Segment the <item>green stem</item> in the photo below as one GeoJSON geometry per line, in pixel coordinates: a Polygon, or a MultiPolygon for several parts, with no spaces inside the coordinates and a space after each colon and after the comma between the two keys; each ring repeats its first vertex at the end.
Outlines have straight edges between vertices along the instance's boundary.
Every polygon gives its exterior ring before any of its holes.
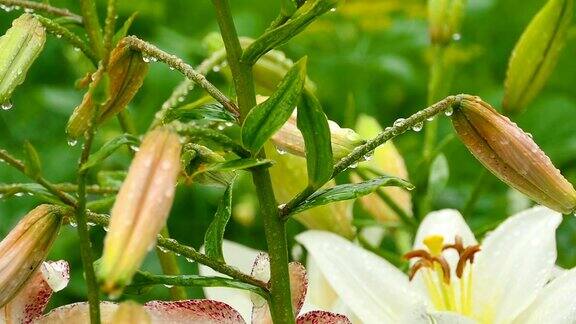
{"type": "Polygon", "coordinates": [[[20,0],[0,0],[0,4],[10,7],[16,7],[25,8],[58,16],[67,17],[78,23],[82,23],[82,17],[69,11],[68,9],[62,8],[54,7],[46,3],[36,1],[20,0]]]}
{"type": "MultiPolygon", "coordinates": [[[[277,203],[268,170],[261,168],[254,168],[252,172],[253,182],[256,188],[264,223],[265,233],[270,261],[270,293],[269,308],[274,323],[295,323],[292,307],[288,262],[288,250],[285,229],[285,225],[278,212],[277,203]]],[[[254,83],[252,73],[252,66],[241,62],[242,50],[232,17],[228,0],[213,0],[218,22],[227,53],[228,60],[232,73],[240,110],[240,122],[256,104],[254,83]]],[[[264,152],[260,157],[264,158],[264,152]]]]}
{"type": "Polygon", "coordinates": [[[105,67],[107,66],[112,48],[113,39],[115,30],[116,16],[117,16],[116,9],[117,0],[108,0],[107,9],[107,13],[105,21],[103,46],[104,54],[103,59],[105,67]]]}
{"type": "MultiPolygon", "coordinates": [[[[449,109],[453,109],[459,105],[460,101],[460,96],[449,96],[444,99],[424,109],[419,111],[400,122],[397,121],[393,126],[388,127],[374,138],[362,145],[357,147],[350,153],[339,161],[334,167],[332,179],[351,166],[359,161],[363,160],[366,155],[375,150],[379,146],[412,128],[413,126],[426,122],[428,118],[433,117],[449,109]]],[[[281,214],[283,218],[287,219],[292,211],[312,194],[317,190],[321,188],[325,183],[321,183],[316,186],[311,188],[307,188],[281,208],[281,214]]]]}
{"type": "Polygon", "coordinates": [[[104,51],[103,45],[102,32],[97,11],[95,1],[93,0],[80,0],[80,6],[84,22],[85,29],[88,35],[92,50],[93,50],[100,59],[103,55],[104,51]]]}
{"type": "Polygon", "coordinates": [[[86,195],[87,175],[87,170],[81,171],[81,167],[89,159],[94,133],[92,128],[86,133],[84,145],[79,163],[78,182],[78,198],[76,210],[76,215],[77,229],[80,241],[81,255],[87,288],[87,294],[89,305],[91,324],[100,324],[100,314],[99,291],[93,266],[93,257],[87,222],[87,211],[86,207],[87,199],[86,195]]]}
{"type": "MultiPolygon", "coordinates": [[[[156,252],[158,257],[164,274],[166,275],[177,276],[181,274],[176,257],[173,253],[169,252],[165,252],[158,248],[156,248],[156,252]]],[[[169,289],[173,299],[174,300],[187,300],[187,294],[185,288],[180,286],[175,285],[169,289]]],[[[166,238],[170,238],[169,232],[167,227],[164,227],[160,234],[166,238]]]]}

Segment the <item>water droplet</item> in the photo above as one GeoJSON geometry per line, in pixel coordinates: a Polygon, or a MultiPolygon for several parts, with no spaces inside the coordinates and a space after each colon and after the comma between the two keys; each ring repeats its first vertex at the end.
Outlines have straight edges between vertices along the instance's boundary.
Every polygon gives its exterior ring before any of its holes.
{"type": "Polygon", "coordinates": [[[56,34],[56,36],[58,39],[62,38],[62,35],[60,34],[56,34]]]}
{"type": "Polygon", "coordinates": [[[73,47],[73,49],[75,52],[79,52],[80,50],[81,49],[77,47],[73,47]]]}
{"type": "Polygon", "coordinates": [[[75,228],[77,227],[77,223],[73,221],[70,221],[69,225],[75,228]]]}
{"type": "Polygon", "coordinates": [[[145,63],[149,63],[151,60],[149,56],[144,54],[142,55],[142,59],[145,63]]]}
{"type": "Polygon", "coordinates": [[[349,168],[354,169],[358,167],[358,163],[357,162],[352,164],[349,166],[349,168]]]}
{"type": "Polygon", "coordinates": [[[131,145],[130,148],[132,151],[137,152],[139,151],[139,147],[135,145],[131,145]]]}
{"type": "Polygon", "coordinates": [[[369,152],[363,156],[363,158],[365,161],[369,161],[373,159],[374,155],[374,151],[371,151],[369,152]]]}
{"type": "Polygon", "coordinates": [[[412,130],[416,132],[417,132],[421,131],[423,127],[423,123],[421,122],[419,122],[412,126],[412,130]]]}
{"type": "Polygon", "coordinates": [[[533,135],[532,134],[527,132],[526,134],[528,137],[533,138],[533,135]]]}
{"type": "Polygon", "coordinates": [[[185,258],[187,262],[192,263],[193,263],[196,261],[192,259],[187,257],[188,258],[185,258]]]}
{"type": "Polygon", "coordinates": [[[284,148],[276,147],[276,152],[277,150],[278,154],[283,155],[287,153],[286,150],[282,149],[284,148]]]}
{"type": "Polygon", "coordinates": [[[223,124],[219,124],[217,127],[217,129],[221,131],[225,129],[227,127],[223,124]]]}
{"type": "Polygon", "coordinates": [[[174,70],[176,69],[172,66],[169,66],[169,69],[173,71],[174,70]]]}
{"type": "Polygon", "coordinates": [[[33,13],[34,11],[34,9],[30,8],[25,8],[24,11],[26,13],[33,13]]]}
{"type": "Polygon", "coordinates": [[[334,8],[336,7],[332,8],[331,7],[330,12],[336,12],[336,8],[334,8]]]}
{"type": "Polygon", "coordinates": [[[453,113],[453,109],[454,108],[450,107],[448,108],[444,111],[445,116],[446,115],[447,116],[451,116],[453,113]]]}
{"type": "Polygon", "coordinates": [[[425,120],[429,121],[433,121],[435,119],[435,115],[429,117],[425,120]]]}
{"type": "Polygon", "coordinates": [[[225,126],[228,127],[230,127],[234,125],[234,123],[232,122],[225,122],[225,126]]]}
{"type": "Polygon", "coordinates": [[[461,34],[459,33],[455,33],[452,35],[452,39],[455,41],[460,41],[461,39],[461,34]]]}
{"type": "Polygon", "coordinates": [[[213,72],[219,72],[221,68],[219,68],[221,67],[217,65],[212,68],[213,72]]]}
{"type": "Polygon", "coordinates": [[[171,288],[175,286],[173,285],[165,284],[163,285],[167,288],[171,288]]]}
{"type": "Polygon", "coordinates": [[[75,139],[72,138],[67,140],[67,144],[72,147],[76,145],[79,142],[75,139]]]}
{"type": "Polygon", "coordinates": [[[25,194],[22,192],[18,192],[13,195],[17,197],[21,197],[25,194]]]}
{"type": "Polygon", "coordinates": [[[398,119],[395,121],[394,121],[393,125],[394,127],[398,127],[402,126],[405,120],[404,118],[400,118],[398,119]]]}
{"type": "Polygon", "coordinates": [[[1,109],[4,110],[10,110],[13,106],[13,104],[9,101],[5,101],[7,102],[3,102],[0,106],[1,109]]]}

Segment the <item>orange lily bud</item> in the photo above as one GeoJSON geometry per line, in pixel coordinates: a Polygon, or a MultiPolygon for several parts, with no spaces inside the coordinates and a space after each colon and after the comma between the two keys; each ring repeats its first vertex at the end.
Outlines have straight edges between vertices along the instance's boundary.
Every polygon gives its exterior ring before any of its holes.
{"type": "Polygon", "coordinates": [[[125,285],[129,284],[133,275],[140,265],[146,254],[154,244],[157,235],[164,226],[172,205],[178,176],[180,171],[180,158],[181,144],[178,135],[166,129],[157,129],[146,135],[131,165],[127,176],[119,192],[111,213],[109,230],[105,239],[101,266],[98,274],[103,286],[103,290],[111,294],[118,294],[125,285]]]}
{"type": "Polygon", "coordinates": [[[461,102],[459,108],[455,110],[452,116],[453,124],[457,134],[470,151],[486,168],[503,181],[526,195],[540,204],[563,213],[572,213],[576,208],[576,192],[574,188],[561,174],[548,157],[538,146],[531,137],[506,117],[501,115],[488,104],[484,102],[478,97],[461,95],[461,102]]]}
{"type": "Polygon", "coordinates": [[[62,216],[59,208],[51,205],[40,205],[27,214],[5,238],[0,243],[0,308],[9,302],[24,286],[30,279],[47,255],[50,248],[58,233],[62,220],[62,216]]]}

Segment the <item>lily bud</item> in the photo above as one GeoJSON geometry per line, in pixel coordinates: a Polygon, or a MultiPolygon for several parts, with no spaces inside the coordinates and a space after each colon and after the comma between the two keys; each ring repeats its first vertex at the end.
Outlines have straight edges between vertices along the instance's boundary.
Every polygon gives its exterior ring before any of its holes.
{"type": "MultiPolygon", "coordinates": [[[[301,157],[288,154],[281,154],[269,143],[264,146],[266,151],[266,156],[270,159],[274,160],[275,164],[269,169],[273,186],[275,190],[276,197],[279,202],[286,202],[300,192],[307,184],[308,179],[306,161],[301,157]]],[[[330,231],[351,239],[354,235],[355,230],[352,224],[352,210],[353,202],[349,201],[340,201],[331,204],[317,207],[295,215],[294,217],[308,228],[330,231]]],[[[326,186],[335,186],[335,181],[330,181],[326,186]]]]}
{"type": "Polygon", "coordinates": [[[547,156],[538,146],[531,137],[506,117],[501,115],[490,106],[479,98],[461,94],[461,100],[459,108],[455,110],[452,116],[453,125],[457,134],[470,151],[486,168],[503,181],[512,187],[523,193],[538,203],[565,214],[573,212],[576,208],[576,192],[571,184],[565,179],[547,156]]]}
{"type": "Polygon", "coordinates": [[[0,243],[0,308],[9,302],[24,286],[30,279],[47,255],[50,248],[58,233],[62,220],[62,216],[59,208],[51,205],[40,205],[27,214],[5,238],[0,243]]]}
{"type": "MultiPolygon", "coordinates": [[[[272,141],[278,150],[301,156],[305,156],[305,145],[303,137],[297,126],[297,111],[295,110],[294,112],[285,124],[271,137],[272,141]]],[[[351,129],[346,128],[342,128],[336,123],[332,121],[328,121],[331,134],[331,141],[334,161],[338,161],[349,154],[355,147],[365,143],[365,141],[355,132],[351,129]]]]}
{"type": "Polygon", "coordinates": [[[3,109],[8,109],[11,105],[9,100],[15,88],[23,82],[29,69],[42,50],[45,42],[45,30],[39,21],[29,14],[23,14],[12,22],[12,26],[0,39],[0,77],[0,103],[3,109]]]}
{"type": "Polygon", "coordinates": [[[147,324],[151,323],[150,315],[147,312],[143,306],[131,301],[127,301],[120,304],[114,315],[112,323],[125,324],[147,324]]]}
{"type": "Polygon", "coordinates": [[[157,235],[164,226],[172,205],[178,176],[180,171],[180,157],[181,145],[178,135],[166,129],[157,129],[146,135],[129,169],[128,174],[119,192],[111,213],[110,226],[104,242],[104,249],[101,266],[98,273],[104,291],[114,295],[120,293],[123,287],[130,283],[132,277],[140,265],[146,254],[153,247],[157,235]]]}
{"type": "Polygon", "coordinates": [[[459,32],[463,14],[464,0],[428,0],[429,29],[430,37],[432,44],[445,45],[449,44],[459,32]]]}
{"type": "Polygon", "coordinates": [[[111,53],[108,67],[106,72],[102,66],[92,75],[92,82],[80,105],[76,107],[69,121],[67,129],[68,135],[74,138],[80,137],[89,128],[95,113],[95,109],[100,105],[96,122],[100,123],[104,122],[122,111],[134,97],[142,85],[148,70],[148,65],[143,59],[141,52],[133,50],[121,40],[111,53]],[[104,97],[104,100],[98,100],[98,96],[104,97]]]}
{"type": "Polygon", "coordinates": [[[573,15],[573,0],[549,0],[537,14],[526,28],[514,48],[509,61],[505,83],[505,90],[503,102],[503,109],[508,112],[521,112],[539,92],[545,84],[552,72],[558,60],[560,53],[564,46],[573,15]]]}

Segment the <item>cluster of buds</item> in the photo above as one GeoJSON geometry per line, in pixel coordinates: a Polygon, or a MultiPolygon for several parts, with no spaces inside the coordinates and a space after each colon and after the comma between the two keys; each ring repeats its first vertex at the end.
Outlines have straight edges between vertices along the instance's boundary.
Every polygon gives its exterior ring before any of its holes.
{"type": "Polygon", "coordinates": [[[74,138],[82,136],[85,131],[89,129],[92,122],[101,123],[111,118],[123,110],[136,94],[142,85],[148,70],[148,65],[143,59],[141,52],[133,50],[123,41],[120,41],[111,53],[109,63],[107,67],[102,66],[91,76],[92,80],[88,90],[79,106],[76,107],[68,123],[67,130],[68,135],[74,138]]]}
{"type": "Polygon", "coordinates": [[[539,148],[530,135],[526,133],[508,118],[500,114],[489,105],[477,97],[466,95],[459,95],[459,104],[452,116],[453,125],[457,134],[470,151],[486,168],[503,181],[526,195],[538,203],[565,214],[572,213],[576,208],[576,189],[564,178],[545,153],[539,148]]]}
{"type": "Polygon", "coordinates": [[[463,14],[464,0],[428,0],[429,29],[430,37],[432,44],[445,46],[455,39],[458,35],[463,14]]]}
{"type": "Polygon", "coordinates": [[[59,231],[62,221],[62,213],[60,208],[50,205],[40,205],[28,213],[0,243],[0,307],[6,305],[25,285],[30,279],[47,256],[49,250],[59,231]]]}
{"type": "Polygon", "coordinates": [[[13,21],[12,26],[4,36],[0,37],[0,74],[2,77],[0,80],[0,103],[3,109],[7,109],[11,106],[9,100],[15,88],[24,81],[27,72],[43,48],[45,42],[46,34],[45,29],[38,20],[29,14],[24,14],[13,21]]]}
{"type": "Polygon", "coordinates": [[[140,265],[146,254],[154,245],[157,235],[165,225],[168,216],[174,199],[175,188],[180,170],[180,160],[181,144],[178,135],[166,129],[161,128],[152,131],[146,135],[131,165],[127,176],[117,196],[116,201],[111,212],[110,226],[104,242],[104,250],[101,264],[98,273],[104,291],[112,295],[120,293],[125,285],[129,284],[133,275],[140,265]]]}

